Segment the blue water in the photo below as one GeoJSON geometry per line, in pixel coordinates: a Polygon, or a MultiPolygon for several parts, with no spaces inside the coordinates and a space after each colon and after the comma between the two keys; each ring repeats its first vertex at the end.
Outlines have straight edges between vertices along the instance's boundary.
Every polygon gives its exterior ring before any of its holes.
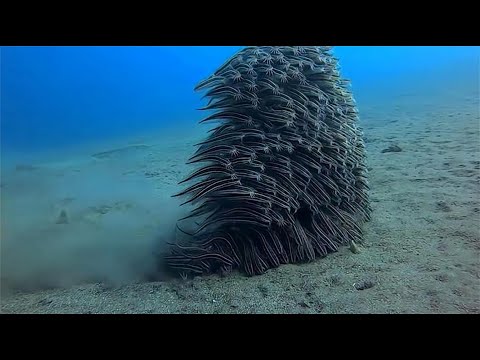
{"type": "MultiPolygon", "coordinates": [[[[11,151],[23,153],[61,149],[65,146],[79,145],[89,141],[136,134],[151,130],[190,127],[202,116],[196,109],[201,105],[200,95],[193,92],[193,88],[198,81],[207,76],[241,47],[2,47],[1,52],[1,149],[4,156],[11,151]]],[[[478,56],[480,47],[335,47],[335,54],[340,60],[342,74],[351,79],[355,89],[366,89],[401,80],[405,74],[422,73],[436,67],[445,67],[468,58],[478,56]]],[[[462,70],[451,66],[453,74],[462,70]]]]}

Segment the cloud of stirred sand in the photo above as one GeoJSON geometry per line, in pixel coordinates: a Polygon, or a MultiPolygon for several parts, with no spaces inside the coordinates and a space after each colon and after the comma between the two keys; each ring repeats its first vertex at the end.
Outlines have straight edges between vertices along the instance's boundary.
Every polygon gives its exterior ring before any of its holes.
{"type": "Polygon", "coordinates": [[[165,243],[175,240],[175,221],[185,214],[185,209],[179,207],[179,200],[169,197],[176,189],[162,187],[161,183],[153,179],[146,178],[142,170],[125,175],[126,169],[135,169],[134,159],[130,159],[131,166],[124,159],[90,164],[86,166],[69,167],[65,170],[40,168],[16,173],[2,177],[1,212],[1,269],[2,289],[6,292],[13,288],[31,290],[47,287],[64,287],[85,282],[104,282],[115,285],[144,280],[146,276],[157,271],[157,253],[165,250],[165,243]],[[64,209],[68,223],[58,224],[63,221],[59,216],[64,209]]]}

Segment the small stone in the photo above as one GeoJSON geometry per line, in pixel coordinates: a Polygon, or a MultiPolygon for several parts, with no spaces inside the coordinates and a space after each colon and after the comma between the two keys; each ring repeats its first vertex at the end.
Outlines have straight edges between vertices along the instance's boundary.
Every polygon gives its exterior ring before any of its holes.
{"type": "Polygon", "coordinates": [[[374,280],[370,279],[366,279],[354,284],[354,287],[358,290],[363,290],[367,289],[372,288],[375,284],[374,280]]]}
{"type": "Polygon", "coordinates": [[[448,274],[444,273],[440,273],[435,276],[435,279],[441,282],[446,282],[450,279],[449,278],[448,274]]]}
{"type": "Polygon", "coordinates": [[[438,210],[445,212],[449,212],[452,211],[450,207],[447,203],[443,201],[438,201],[436,205],[438,210]]]}
{"type": "Polygon", "coordinates": [[[56,224],[67,224],[69,223],[66,211],[64,210],[62,210],[56,222],[56,224]]]}
{"type": "Polygon", "coordinates": [[[43,299],[39,301],[38,304],[44,306],[50,305],[52,302],[52,300],[47,299],[43,299]]]}
{"type": "Polygon", "coordinates": [[[240,302],[237,300],[232,300],[230,304],[230,307],[233,308],[239,308],[240,306],[240,302]]]}
{"type": "Polygon", "coordinates": [[[402,149],[397,145],[392,145],[387,148],[382,150],[381,153],[396,152],[402,152],[402,149]]]}
{"type": "Polygon", "coordinates": [[[325,307],[325,305],[322,301],[318,300],[314,301],[314,305],[313,303],[316,312],[319,313],[323,311],[325,307]]]}
{"type": "Polygon", "coordinates": [[[327,284],[330,286],[338,286],[342,284],[342,279],[340,275],[338,274],[334,274],[328,278],[327,279],[327,284]]]}
{"type": "Polygon", "coordinates": [[[263,285],[259,285],[258,288],[263,297],[267,297],[269,292],[269,290],[267,286],[263,285]]]}
{"type": "Polygon", "coordinates": [[[306,308],[310,308],[311,306],[304,301],[302,301],[297,304],[300,305],[302,307],[306,308]]]}

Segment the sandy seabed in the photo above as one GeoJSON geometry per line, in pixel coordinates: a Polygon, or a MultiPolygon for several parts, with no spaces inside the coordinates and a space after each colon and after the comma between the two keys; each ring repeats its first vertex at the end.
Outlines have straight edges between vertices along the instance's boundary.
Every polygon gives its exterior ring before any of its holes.
{"type": "Polygon", "coordinates": [[[348,247],[315,262],[299,265],[284,265],[263,275],[250,278],[237,274],[224,277],[210,276],[184,280],[167,278],[152,282],[135,282],[135,274],[146,270],[153,265],[145,257],[155,244],[152,240],[163,227],[171,228],[180,212],[170,196],[179,189],[177,184],[191,169],[183,164],[193,151],[192,145],[205,133],[201,127],[198,134],[169,140],[133,139],[112,149],[105,149],[62,163],[21,164],[2,175],[2,313],[480,313],[480,131],[478,84],[464,89],[449,87],[449,91],[438,92],[406,87],[383,99],[373,97],[359,102],[367,148],[373,212],[371,222],[365,226],[365,240],[359,253],[352,253],[348,247]],[[11,283],[39,284],[48,277],[58,288],[44,290],[12,291],[11,283]],[[74,285],[89,276],[97,282],[90,284],[74,285]],[[40,198],[44,210],[30,204],[40,198]],[[8,236],[25,245],[21,249],[9,240],[8,236]],[[395,144],[400,151],[384,151],[395,144]],[[68,218],[61,218],[62,209],[68,218]]]}

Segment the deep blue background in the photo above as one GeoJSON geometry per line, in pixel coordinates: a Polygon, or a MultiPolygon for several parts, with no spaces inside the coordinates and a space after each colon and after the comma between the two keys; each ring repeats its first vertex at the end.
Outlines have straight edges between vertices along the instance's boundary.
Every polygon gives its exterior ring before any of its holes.
{"type": "MultiPolygon", "coordinates": [[[[1,47],[1,150],[32,151],[50,149],[113,136],[122,136],[151,129],[190,126],[202,116],[196,109],[201,103],[199,94],[193,92],[193,88],[198,81],[207,76],[241,47],[1,47]]],[[[364,89],[379,83],[399,79],[406,73],[421,72],[436,66],[443,66],[458,59],[478,54],[478,48],[470,47],[337,47],[334,52],[340,60],[343,75],[350,78],[355,87],[364,89]]]]}

